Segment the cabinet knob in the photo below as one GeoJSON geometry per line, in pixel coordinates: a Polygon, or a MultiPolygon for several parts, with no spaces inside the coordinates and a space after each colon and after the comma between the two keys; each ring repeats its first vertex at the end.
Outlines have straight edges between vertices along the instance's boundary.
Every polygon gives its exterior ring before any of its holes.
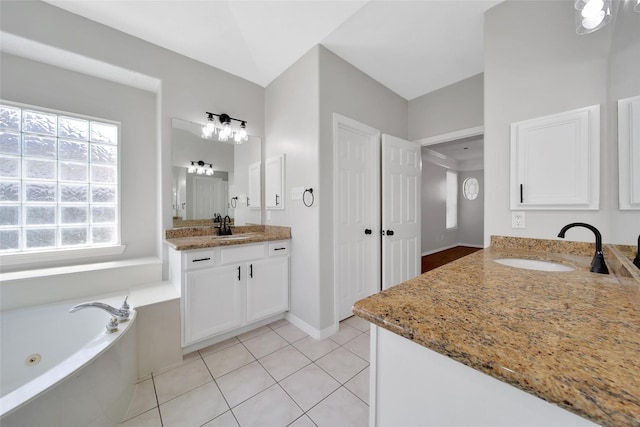
{"type": "Polygon", "coordinates": [[[365,229],[364,233],[367,235],[371,235],[372,234],[372,230],[370,229],[365,229]]]}

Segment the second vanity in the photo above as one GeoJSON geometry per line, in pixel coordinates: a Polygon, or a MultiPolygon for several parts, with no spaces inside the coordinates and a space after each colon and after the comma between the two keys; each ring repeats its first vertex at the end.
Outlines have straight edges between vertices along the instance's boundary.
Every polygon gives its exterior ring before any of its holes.
{"type": "Polygon", "coordinates": [[[167,230],[165,243],[169,246],[169,276],[172,283],[181,290],[181,342],[184,354],[190,352],[270,322],[281,317],[289,308],[289,275],[290,229],[286,227],[258,226],[244,226],[234,228],[234,234],[229,236],[217,236],[208,228],[167,230]]]}
{"type": "Polygon", "coordinates": [[[613,252],[616,248],[609,246],[604,251],[612,273],[607,275],[588,272],[594,245],[583,243],[493,236],[490,247],[357,302],[353,310],[355,314],[371,322],[371,425],[382,426],[577,426],[640,426],[640,281],[633,272],[624,272],[625,257],[617,259],[613,252]],[[571,267],[572,271],[562,272],[532,270],[507,266],[495,261],[506,258],[540,260],[571,267]]]}

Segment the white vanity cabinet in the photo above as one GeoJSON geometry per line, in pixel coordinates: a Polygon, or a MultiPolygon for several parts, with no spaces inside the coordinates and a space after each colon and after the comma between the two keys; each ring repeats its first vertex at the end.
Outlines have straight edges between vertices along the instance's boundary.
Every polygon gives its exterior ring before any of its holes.
{"type": "Polygon", "coordinates": [[[253,323],[260,327],[260,322],[287,311],[289,307],[289,240],[237,245],[198,250],[182,251],[170,250],[170,275],[173,282],[181,287],[182,347],[193,350],[214,342],[216,337],[226,336],[234,332],[240,333],[250,329],[253,323]]]}

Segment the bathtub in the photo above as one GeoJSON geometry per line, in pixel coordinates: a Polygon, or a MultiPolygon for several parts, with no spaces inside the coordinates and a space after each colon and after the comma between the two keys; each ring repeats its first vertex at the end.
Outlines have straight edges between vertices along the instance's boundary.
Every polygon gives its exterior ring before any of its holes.
{"type": "MultiPolygon", "coordinates": [[[[137,361],[135,329],[135,310],[128,322],[120,323],[119,330],[111,334],[104,333],[110,315],[103,310],[91,308],[68,314],[69,308],[82,301],[73,301],[2,312],[0,324],[0,378],[1,382],[0,421],[1,427],[26,426],[34,427],[43,426],[117,426],[125,413],[132,398],[137,377],[137,361]]],[[[107,298],[89,299],[83,301],[101,301],[119,308],[125,296],[107,298]]]]}

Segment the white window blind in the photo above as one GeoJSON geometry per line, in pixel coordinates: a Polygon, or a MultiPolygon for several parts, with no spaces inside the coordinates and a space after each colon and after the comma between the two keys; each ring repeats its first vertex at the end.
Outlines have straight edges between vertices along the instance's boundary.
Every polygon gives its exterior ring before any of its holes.
{"type": "Polygon", "coordinates": [[[119,125],[112,122],[37,108],[19,106],[2,103],[0,107],[0,252],[7,253],[119,245],[120,241],[119,214],[119,125]]]}
{"type": "Polygon", "coordinates": [[[457,228],[457,216],[458,182],[458,177],[457,172],[453,171],[446,171],[446,185],[447,189],[446,204],[446,228],[448,229],[457,228]]]}

